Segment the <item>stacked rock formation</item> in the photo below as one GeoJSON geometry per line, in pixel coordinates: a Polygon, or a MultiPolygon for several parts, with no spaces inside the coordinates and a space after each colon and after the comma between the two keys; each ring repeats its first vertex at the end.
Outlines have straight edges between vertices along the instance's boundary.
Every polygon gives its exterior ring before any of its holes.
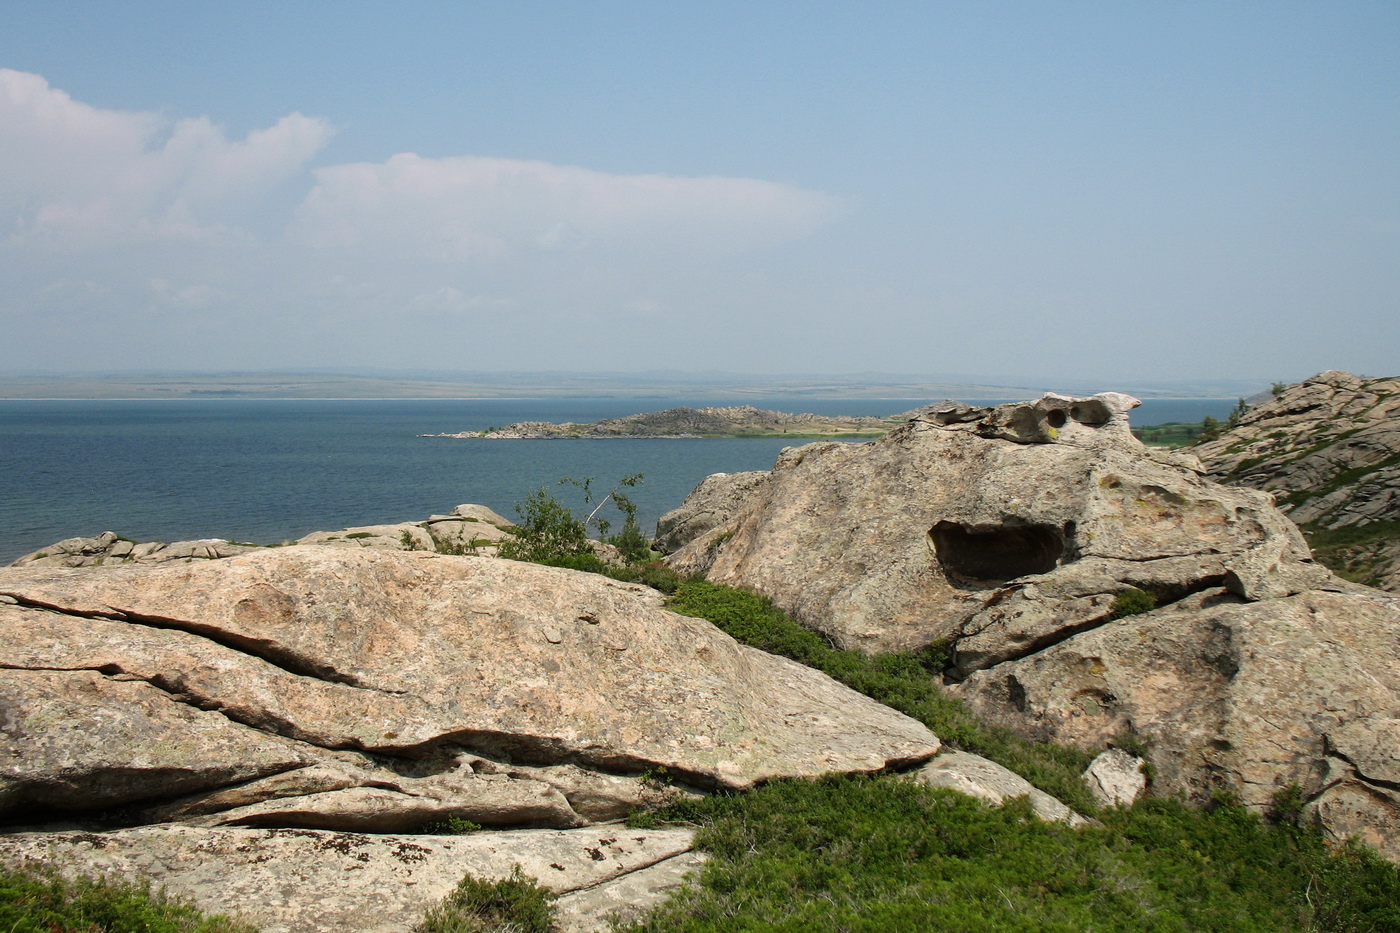
{"type": "MultiPolygon", "coordinates": [[[[1400,720],[1400,599],[1344,582],[1313,561],[1304,538],[1264,492],[1213,483],[1193,456],[1145,448],[1130,435],[1126,414],[1137,402],[1109,393],[1086,400],[1050,395],[1036,402],[979,410],[951,403],[931,409],[879,440],[860,445],[818,444],[789,449],[729,514],[669,556],[674,568],[759,592],[839,645],[873,652],[946,641],[953,650],[947,685],[984,716],[1028,735],[1098,750],[1126,731],[1148,744],[1158,792],[1204,800],[1225,789],[1260,809],[1291,784],[1302,789],[1310,813],[1340,837],[1359,833],[1393,857],[1400,857],[1400,720]]],[[[724,497],[712,487],[702,499],[709,510],[724,497]]]]}

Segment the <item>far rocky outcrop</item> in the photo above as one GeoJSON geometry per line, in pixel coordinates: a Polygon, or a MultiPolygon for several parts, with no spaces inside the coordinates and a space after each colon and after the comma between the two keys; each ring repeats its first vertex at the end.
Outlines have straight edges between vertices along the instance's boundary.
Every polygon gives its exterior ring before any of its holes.
{"type": "Polygon", "coordinates": [[[503,427],[446,434],[420,435],[426,437],[514,439],[575,438],[653,438],[775,436],[877,436],[905,420],[907,415],[883,416],[827,416],[805,413],[797,414],[767,410],[743,405],[698,409],[683,407],[586,423],[519,422],[503,427]]]}
{"type": "MultiPolygon", "coordinates": [[[[1157,792],[1203,801],[1224,790],[1263,810],[1279,792],[1297,784],[1311,815],[1340,838],[1357,833],[1393,858],[1400,858],[1400,719],[1400,598],[1341,580],[1313,560],[1304,537],[1263,491],[1214,483],[1193,455],[1145,447],[1131,435],[1127,415],[1137,400],[1106,393],[1089,399],[1048,395],[1039,401],[980,409],[954,403],[933,407],[876,441],[861,445],[820,443],[785,450],[767,479],[750,480],[725,520],[715,522],[667,558],[674,568],[761,593],[839,646],[873,652],[944,642],[952,654],[946,684],[985,718],[1034,738],[1066,742],[1095,753],[1121,741],[1145,748],[1157,792]]],[[[719,479],[698,498],[708,508],[725,499],[719,479]]]]}
{"type": "Polygon", "coordinates": [[[1341,371],[1327,371],[1296,384],[1277,387],[1275,396],[1243,413],[1234,428],[1194,448],[1215,480],[1274,492],[1278,506],[1313,537],[1320,558],[1349,579],[1400,592],[1400,378],[1363,378],[1341,371]]]}
{"type": "MultiPolygon", "coordinates": [[[[646,891],[675,885],[680,867],[647,881],[630,873],[688,851],[689,833],[581,829],[681,795],[747,788],[771,778],[916,767],[940,750],[928,728],[799,664],[739,645],[708,623],[666,612],[659,592],[595,575],[499,559],[375,548],[305,545],[255,550],[226,558],[75,568],[29,566],[0,569],[0,696],[5,742],[0,747],[0,816],[11,832],[0,838],[0,862],[40,859],[95,868],[158,865],[161,881],[212,909],[249,909],[271,930],[322,931],[318,901],[289,893],[298,882],[322,889],[351,861],[366,872],[326,909],[349,911],[335,927],[407,931],[467,868],[501,878],[543,839],[537,877],[558,890],[584,891],[614,879],[628,893],[590,894],[597,909],[646,900],[646,891]],[[508,832],[465,840],[413,835],[453,818],[508,832]],[[253,889],[289,891],[287,898],[248,898],[253,889]],[[357,919],[368,907],[384,912],[372,922],[357,919]]],[[[581,919],[572,929],[602,928],[581,919]]]]}
{"type": "MultiPolygon", "coordinates": [[[[500,542],[510,536],[513,523],[483,505],[463,504],[444,515],[433,515],[423,521],[350,527],[336,531],[315,531],[287,544],[309,544],[350,548],[376,548],[456,554],[494,554],[500,542]]],[[[183,562],[219,559],[279,545],[260,545],[215,538],[176,542],[135,542],[109,531],[97,536],[68,538],[16,559],[10,566],[94,567],[139,563],[183,562]]]]}

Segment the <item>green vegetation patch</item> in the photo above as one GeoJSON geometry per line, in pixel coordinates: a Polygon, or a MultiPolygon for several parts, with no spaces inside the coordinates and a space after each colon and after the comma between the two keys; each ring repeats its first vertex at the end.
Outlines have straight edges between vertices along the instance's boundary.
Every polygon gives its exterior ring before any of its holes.
{"type": "Polygon", "coordinates": [[[947,745],[975,753],[1004,765],[1080,812],[1094,813],[1096,805],[1079,777],[1090,761],[1086,754],[1064,747],[1031,743],[1006,730],[981,724],[960,701],[943,694],[933,675],[948,664],[947,645],[934,645],[917,652],[897,652],[874,656],[832,647],[822,636],[794,622],[764,597],[700,580],[681,581],[668,607],[673,611],[706,619],[741,643],[792,659],[823,672],[840,682],[927,725],[947,745]]]}
{"type": "Polygon", "coordinates": [[[1347,846],[1333,854],[1314,831],[1268,826],[1238,806],[1222,805],[1209,812],[1166,800],[1103,813],[1104,826],[1078,829],[1038,820],[1023,799],[995,808],[950,790],[928,788],[900,778],[836,777],[815,781],[776,781],[746,794],[683,803],[660,815],[700,824],[697,843],[711,855],[699,882],[626,929],[635,933],[840,930],[1052,933],[1130,931],[1249,933],[1269,931],[1389,931],[1400,929],[1400,873],[1372,853],[1347,846]]]}
{"type": "Polygon", "coordinates": [[[1178,447],[1194,444],[1201,439],[1203,428],[1202,422],[1168,422],[1160,424],[1133,428],[1132,433],[1147,446],[1178,447]]]}
{"type": "Polygon", "coordinates": [[[256,928],[221,915],[206,915],[187,901],[152,891],[148,883],[121,882],[98,879],[66,879],[50,872],[0,869],[0,929],[8,933],[186,933],[256,933],[256,928]]]}
{"type": "Polygon", "coordinates": [[[531,878],[524,876],[517,863],[508,878],[495,881],[480,880],[469,875],[463,878],[451,894],[440,904],[430,909],[414,933],[531,933],[549,933],[553,928],[553,902],[557,896],[531,878]]]}
{"type": "Polygon", "coordinates": [[[1115,620],[1129,616],[1149,612],[1156,608],[1156,598],[1152,593],[1136,588],[1131,588],[1116,594],[1110,608],[1109,619],[1115,620]]]}
{"type": "Polygon", "coordinates": [[[1376,585],[1381,582],[1379,563],[1384,545],[1400,540],[1400,521],[1381,521],[1330,529],[1304,526],[1303,530],[1313,551],[1315,559],[1345,579],[1366,585],[1376,585]]]}

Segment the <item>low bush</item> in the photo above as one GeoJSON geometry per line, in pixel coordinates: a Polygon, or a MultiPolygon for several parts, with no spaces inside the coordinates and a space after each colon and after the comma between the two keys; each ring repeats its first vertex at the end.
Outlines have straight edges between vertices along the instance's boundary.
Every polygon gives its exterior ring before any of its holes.
{"type": "Polygon", "coordinates": [[[1023,799],[995,808],[950,790],[928,788],[896,776],[774,781],[752,792],[685,802],[657,815],[700,825],[697,842],[710,856],[699,882],[624,929],[633,933],[730,933],[734,931],[946,931],[950,933],[1166,931],[1369,933],[1400,930],[1400,873],[1367,850],[1344,846],[1332,852],[1316,832],[1270,827],[1237,805],[1222,805],[1208,811],[1161,799],[1101,813],[1102,825],[1080,829],[1039,821],[1023,799]]]}
{"type": "Polygon", "coordinates": [[[523,875],[517,863],[508,878],[495,881],[480,880],[469,875],[463,878],[454,890],[438,905],[430,909],[414,933],[548,933],[553,927],[553,902],[557,896],[532,879],[523,875]]]}
{"type": "Polygon", "coordinates": [[[944,694],[931,674],[947,664],[946,646],[936,644],[919,652],[901,652],[872,656],[856,651],[835,649],[820,635],[796,623],[764,597],[697,579],[681,583],[668,606],[674,611],[708,620],[743,644],[786,657],[822,671],[842,683],[926,724],[944,743],[995,760],[1081,812],[1093,813],[1097,806],[1079,776],[1089,763],[1089,757],[1073,749],[1027,742],[1006,730],[983,725],[959,701],[944,694]]]}
{"type": "Polygon", "coordinates": [[[66,879],[48,871],[0,869],[0,929],[8,933],[257,933],[254,927],[221,915],[207,915],[185,900],[171,897],[151,889],[148,883],[121,882],[99,879],[66,879]]]}
{"type": "Polygon", "coordinates": [[[1131,588],[1116,594],[1110,608],[1109,619],[1116,620],[1129,616],[1148,612],[1157,607],[1156,598],[1152,593],[1139,589],[1131,588]]]}

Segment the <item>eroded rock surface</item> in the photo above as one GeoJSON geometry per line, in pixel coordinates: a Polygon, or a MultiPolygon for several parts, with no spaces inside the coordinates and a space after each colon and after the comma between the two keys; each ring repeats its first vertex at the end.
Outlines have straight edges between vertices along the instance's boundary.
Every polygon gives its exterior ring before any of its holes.
{"type": "Polygon", "coordinates": [[[1143,770],[1145,763],[1143,759],[1118,748],[1111,747],[1094,758],[1082,777],[1090,792],[1099,803],[1105,806],[1129,806],[1147,792],[1147,777],[1143,770]]]}
{"type": "Polygon", "coordinates": [[[1264,810],[1280,790],[1298,784],[1311,814],[1340,839],[1358,833],[1392,859],[1400,859],[1400,760],[1395,754],[1400,731],[1400,598],[1358,587],[1348,592],[1315,591],[1250,604],[1222,589],[1197,594],[1172,606],[1114,621],[1025,657],[979,671],[951,689],[984,718],[1038,738],[1097,749],[1126,731],[1148,740],[1156,793],[1180,793],[1200,802],[1219,789],[1239,794],[1246,804],[1264,810]]]}
{"type": "MultiPolygon", "coordinates": [[[[332,531],[312,532],[292,543],[347,547],[426,551],[451,554],[494,554],[501,540],[508,536],[513,523],[483,505],[463,504],[444,515],[433,515],[423,521],[361,526],[332,531]]],[[[96,536],[65,539],[17,559],[10,566],[95,567],[140,563],[184,562],[219,559],[258,550],[261,546],[214,538],[179,542],[134,542],[109,531],[96,536]]]]}
{"type": "Polygon", "coordinates": [[[1036,788],[1023,778],[1003,766],[977,755],[956,751],[946,751],[936,757],[916,773],[916,780],[929,786],[947,788],[977,798],[995,807],[1009,799],[1027,797],[1034,813],[1043,820],[1066,823],[1072,826],[1088,825],[1090,821],[1054,797],[1036,788]]]}
{"type": "Polygon", "coordinates": [[[1400,378],[1364,379],[1345,372],[1329,371],[1280,389],[1275,396],[1245,413],[1234,428],[1193,449],[1208,466],[1212,479],[1275,492],[1280,506],[1295,522],[1320,530],[1351,528],[1363,533],[1337,552],[1333,565],[1350,571],[1349,578],[1400,592],[1400,449],[1400,378]]]}
{"type": "Polygon", "coordinates": [[[1315,562],[1299,530],[1273,505],[1270,493],[1214,483],[1195,456],[1145,448],[1132,438],[1125,416],[1133,400],[1103,395],[1095,400],[1056,398],[990,409],[951,404],[928,410],[885,437],[863,445],[817,444],[788,449],[729,519],[685,545],[669,559],[679,570],[705,572],[710,580],[756,590],[842,646],[876,652],[947,640],[953,657],[945,679],[982,716],[1033,738],[1065,742],[1098,754],[1126,731],[1147,747],[1157,794],[1180,794],[1201,802],[1226,789],[1260,810],[1292,784],[1302,789],[1308,813],[1339,838],[1357,833],[1400,860],[1400,678],[1400,600],[1339,579],[1315,562]]]}
{"type": "Polygon", "coordinates": [[[767,480],[770,474],[763,471],[738,473],[719,473],[708,476],[688,495],[679,507],[665,514],[658,520],[654,548],[668,555],[734,517],[750,495],[767,480]]]}
{"type": "Polygon", "coordinates": [[[560,895],[560,933],[606,930],[608,915],[662,898],[699,865],[697,857],[688,854],[694,833],[683,829],[635,831],[612,825],[563,831],[485,832],[462,836],[374,835],[295,829],[206,829],[184,826],[151,826],[105,833],[69,832],[0,836],[0,863],[10,866],[43,863],[76,874],[113,876],[125,880],[144,875],[173,894],[191,898],[205,911],[239,915],[267,933],[324,933],[329,930],[362,933],[407,933],[468,874],[485,879],[509,877],[513,865],[560,895]]]}
{"type": "Polygon", "coordinates": [[[156,808],[162,818],[248,825],[398,831],[454,815],[487,824],[570,826],[644,802],[638,774],[655,768],[694,788],[742,788],[775,776],[875,770],[929,758],[939,745],[928,729],[800,665],[738,645],[707,623],[666,612],[656,591],[583,573],[502,560],[382,550],[303,546],[264,550],[213,562],[82,569],[14,568],[0,571],[0,695],[6,699],[5,746],[0,752],[0,803],[13,817],[35,803],[62,809],[120,805],[156,808]]]}
{"type": "Polygon", "coordinates": [[[668,559],[677,569],[764,593],[795,617],[848,648],[883,651],[957,638],[962,672],[1022,654],[1108,620],[1115,595],[1132,588],[1147,590],[1162,604],[1231,579],[1249,599],[1261,596],[1260,564],[1271,587],[1298,591],[1330,577],[1312,564],[1302,535],[1258,491],[1227,488],[1201,478],[1191,457],[1146,449],[1132,437],[1125,413],[1136,400],[1108,393],[1087,400],[1050,396],[1035,402],[980,410],[952,403],[929,410],[882,438],[862,445],[821,443],[785,450],[768,479],[754,488],[735,517],[691,541],[668,559]]]}

